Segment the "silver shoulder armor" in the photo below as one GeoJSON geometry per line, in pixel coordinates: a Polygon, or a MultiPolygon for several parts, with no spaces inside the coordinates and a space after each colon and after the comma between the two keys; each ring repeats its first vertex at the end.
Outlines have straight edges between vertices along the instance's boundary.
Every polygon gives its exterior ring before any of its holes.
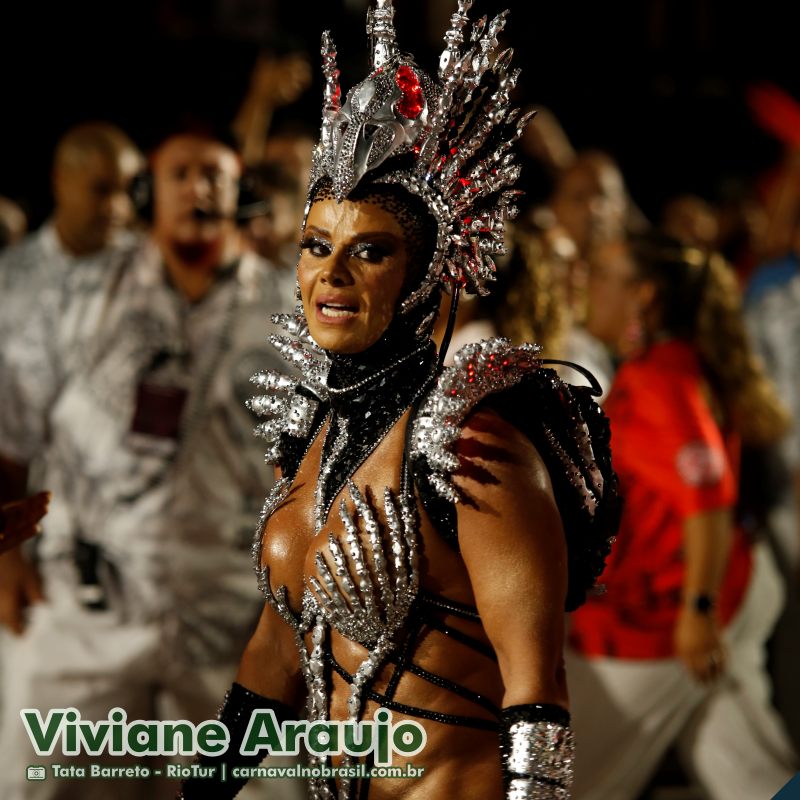
{"type": "Polygon", "coordinates": [[[430,482],[442,497],[454,503],[458,501],[458,497],[450,478],[460,464],[453,450],[461,434],[463,422],[470,412],[487,396],[513,386],[540,368],[539,345],[526,344],[514,347],[508,339],[499,337],[466,345],[457,352],[453,366],[445,369],[423,402],[413,424],[410,455],[412,459],[425,458],[431,471],[430,482]]]}

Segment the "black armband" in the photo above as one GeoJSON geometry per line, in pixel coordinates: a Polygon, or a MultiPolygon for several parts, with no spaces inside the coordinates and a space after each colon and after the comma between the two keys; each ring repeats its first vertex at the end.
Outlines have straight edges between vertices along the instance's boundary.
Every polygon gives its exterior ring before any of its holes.
{"type": "Polygon", "coordinates": [[[263,750],[254,755],[242,755],[240,750],[254,711],[272,709],[279,723],[294,718],[294,712],[290,707],[279,701],[269,699],[247,689],[240,684],[233,683],[216,718],[225,725],[229,732],[229,745],[225,752],[215,756],[201,755],[196,763],[203,767],[216,767],[212,777],[192,777],[184,781],[176,800],[232,800],[246,783],[247,778],[234,778],[231,773],[232,768],[240,766],[257,766],[265,756],[263,750]]]}
{"type": "Polygon", "coordinates": [[[574,742],[569,713],[560,706],[549,704],[528,704],[512,706],[501,711],[501,755],[504,784],[504,800],[569,800],[572,777],[574,750],[574,742]]]}

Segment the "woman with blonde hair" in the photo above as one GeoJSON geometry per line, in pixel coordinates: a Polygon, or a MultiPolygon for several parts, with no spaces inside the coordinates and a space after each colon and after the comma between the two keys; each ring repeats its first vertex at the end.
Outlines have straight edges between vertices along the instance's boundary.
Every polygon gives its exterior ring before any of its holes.
{"type": "Polygon", "coordinates": [[[775,567],[764,544],[752,545],[733,519],[738,490],[738,455],[741,442],[762,444],[781,438],[789,422],[747,341],[736,280],[723,259],[654,233],[632,243],[645,350],[620,368],[605,406],[612,423],[615,464],[627,500],[616,545],[602,578],[607,593],[593,598],[573,616],[568,666],[575,728],[582,750],[576,769],[576,797],[621,799],[638,797],[669,747],[677,742],[686,766],[712,798],[770,797],[795,774],[795,760],[782,726],[770,705],[764,646],[782,605],[775,567]]]}

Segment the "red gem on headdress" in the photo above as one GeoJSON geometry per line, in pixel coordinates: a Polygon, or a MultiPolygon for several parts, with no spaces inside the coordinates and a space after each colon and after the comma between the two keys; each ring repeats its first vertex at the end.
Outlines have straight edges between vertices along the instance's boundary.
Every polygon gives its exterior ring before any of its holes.
{"type": "Polygon", "coordinates": [[[406,65],[400,65],[395,74],[395,81],[401,92],[401,97],[396,106],[397,110],[408,119],[416,119],[422,113],[425,103],[420,82],[414,71],[406,65]]]}

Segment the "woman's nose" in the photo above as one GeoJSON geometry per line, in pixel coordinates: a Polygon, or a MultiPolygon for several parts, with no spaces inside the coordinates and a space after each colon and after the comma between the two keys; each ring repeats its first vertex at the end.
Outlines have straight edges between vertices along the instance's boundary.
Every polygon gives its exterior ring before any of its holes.
{"type": "Polygon", "coordinates": [[[321,279],[324,283],[333,286],[344,286],[353,284],[353,277],[347,265],[347,253],[342,249],[337,248],[326,261],[322,272],[321,279]]]}

